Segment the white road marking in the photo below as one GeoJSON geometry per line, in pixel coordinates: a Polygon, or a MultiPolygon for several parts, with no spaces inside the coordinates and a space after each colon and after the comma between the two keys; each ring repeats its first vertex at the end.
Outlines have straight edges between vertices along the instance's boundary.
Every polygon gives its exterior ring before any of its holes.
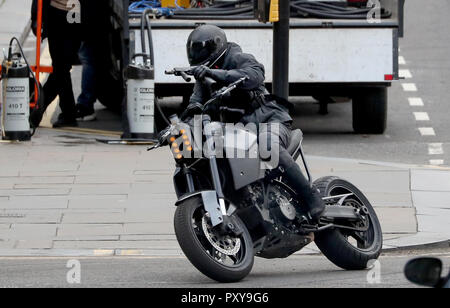
{"type": "Polygon", "coordinates": [[[436,136],[436,134],[434,128],[428,127],[422,127],[424,128],[419,128],[419,130],[422,136],[436,136]]]}
{"type": "Polygon", "coordinates": [[[430,165],[437,166],[445,165],[444,164],[444,160],[430,160],[430,165]]]}
{"type": "Polygon", "coordinates": [[[443,155],[444,153],[443,147],[443,143],[432,143],[430,144],[429,145],[429,155],[443,155]]]}
{"type": "Polygon", "coordinates": [[[424,105],[424,103],[422,99],[418,97],[412,97],[408,99],[409,101],[410,106],[417,107],[425,106],[424,105]]]}
{"type": "Polygon", "coordinates": [[[413,83],[403,83],[402,86],[404,91],[409,92],[417,92],[417,86],[413,83]]]}
{"type": "Polygon", "coordinates": [[[399,76],[402,78],[408,79],[412,78],[412,74],[411,74],[410,70],[404,69],[406,70],[399,70],[399,76]]]}
{"type": "Polygon", "coordinates": [[[399,64],[402,65],[406,65],[406,62],[404,57],[403,56],[399,56],[399,64]]]}
{"type": "Polygon", "coordinates": [[[430,120],[429,116],[427,112],[414,112],[414,114],[416,121],[428,121],[430,120]]]}

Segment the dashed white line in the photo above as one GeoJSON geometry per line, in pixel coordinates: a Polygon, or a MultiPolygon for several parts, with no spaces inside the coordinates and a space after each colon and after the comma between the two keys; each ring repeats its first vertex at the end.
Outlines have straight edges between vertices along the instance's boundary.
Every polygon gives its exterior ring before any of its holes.
{"type": "Polygon", "coordinates": [[[406,69],[404,70],[399,70],[399,76],[402,78],[408,79],[412,78],[412,74],[411,74],[410,70],[406,69]]]}
{"type": "Polygon", "coordinates": [[[422,136],[436,136],[436,134],[434,128],[430,127],[421,127],[423,128],[419,128],[419,130],[422,136]]]}
{"type": "Polygon", "coordinates": [[[429,145],[429,155],[443,155],[444,153],[443,147],[443,143],[432,143],[430,144],[429,145]]]}
{"type": "Polygon", "coordinates": [[[402,65],[406,65],[406,62],[404,57],[403,56],[399,56],[399,57],[398,61],[399,59],[399,64],[402,65]]]}
{"type": "Polygon", "coordinates": [[[414,112],[414,114],[416,121],[429,121],[430,119],[430,118],[427,112],[414,112]]]}
{"type": "Polygon", "coordinates": [[[413,83],[403,83],[402,86],[404,91],[407,92],[417,92],[417,86],[413,83]]]}
{"type": "Polygon", "coordinates": [[[424,103],[422,99],[417,97],[412,97],[408,99],[409,101],[410,106],[415,107],[420,107],[424,106],[424,103]]]}

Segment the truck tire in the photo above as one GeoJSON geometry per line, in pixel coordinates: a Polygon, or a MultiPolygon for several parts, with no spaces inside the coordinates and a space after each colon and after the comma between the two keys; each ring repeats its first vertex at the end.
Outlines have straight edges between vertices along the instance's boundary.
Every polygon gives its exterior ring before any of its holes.
{"type": "Polygon", "coordinates": [[[377,87],[362,89],[353,97],[353,126],[355,133],[362,134],[382,134],[385,132],[387,124],[387,114],[388,96],[386,87],[377,87]]]}

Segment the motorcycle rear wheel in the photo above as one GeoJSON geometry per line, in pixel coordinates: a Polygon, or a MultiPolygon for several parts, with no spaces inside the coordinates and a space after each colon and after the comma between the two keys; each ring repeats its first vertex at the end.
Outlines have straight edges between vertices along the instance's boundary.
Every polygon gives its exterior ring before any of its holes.
{"type": "Polygon", "coordinates": [[[208,277],[219,282],[227,283],[238,282],[245,278],[251,272],[254,262],[254,256],[253,243],[250,235],[245,225],[239,217],[236,217],[235,221],[238,226],[244,232],[237,239],[229,236],[220,236],[213,230],[209,220],[209,215],[205,210],[200,196],[186,200],[178,206],[175,214],[174,223],[175,231],[178,242],[184,253],[191,263],[202,273],[208,277]]]}
{"type": "Polygon", "coordinates": [[[352,184],[346,181],[336,177],[326,177],[316,181],[314,185],[320,192],[322,198],[344,194],[353,193],[353,194],[344,205],[360,206],[364,206],[368,209],[369,215],[369,229],[365,232],[348,231],[336,228],[317,233],[315,240],[316,244],[325,256],[334,264],[346,270],[363,270],[368,268],[370,262],[378,259],[381,253],[383,242],[383,236],[381,227],[376,213],[373,207],[361,191],[352,184]],[[356,244],[352,243],[354,240],[356,244]]]}

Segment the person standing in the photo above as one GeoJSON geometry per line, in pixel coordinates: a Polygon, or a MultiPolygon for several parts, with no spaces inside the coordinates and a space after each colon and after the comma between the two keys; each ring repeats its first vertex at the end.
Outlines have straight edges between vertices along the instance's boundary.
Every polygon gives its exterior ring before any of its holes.
{"type": "MultiPolygon", "coordinates": [[[[80,18],[73,18],[75,14],[80,14],[80,6],[74,5],[68,0],[43,0],[43,35],[48,37],[49,48],[52,61],[53,70],[43,88],[44,100],[43,106],[39,106],[32,112],[30,120],[33,126],[38,127],[46,109],[57,96],[59,96],[59,105],[62,112],[59,116],[53,127],[77,126],[75,102],[71,77],[72,64],[78,62],[78,53],[81,43],[80,33],[81,29],[80,18]]],[[[32,17],[33,31],[36,35],[37,1],[33,0],[32,17]]]]}

